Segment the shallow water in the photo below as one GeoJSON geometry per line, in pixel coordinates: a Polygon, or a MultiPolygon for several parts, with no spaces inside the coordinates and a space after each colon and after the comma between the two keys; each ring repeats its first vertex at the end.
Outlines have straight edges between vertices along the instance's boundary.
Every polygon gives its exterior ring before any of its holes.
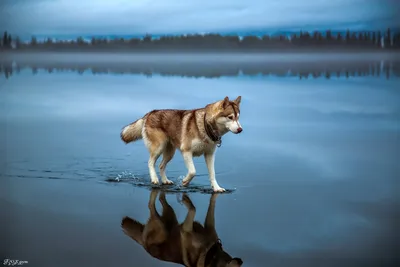
{"type": "MultiPolygon", "coordinates": [[[[398,259],[394,249],[398,241],[399,210],[398,181],[399,177],[400,121],[399,60],[395,57],[329,61],[322,58],[288,60],[254,61],[246,59],[199,63],[186,58],[184,62],[131,61],[79,59],[62,56],[58,60],[42,58],[27,59],[7,57],[1,61],[3,75],[0,79],[0,141],[0,208],[2,219],[0,257],[30,262],[27,266],[174,266],[153,258],[138,244],[122,232],[121,221],[125,215],[145,223],[149,215],[148,205],[151,189],[147,167],[148,153],[142,142],[126,145],[119,139],[121,128],[153,109],[169,108],[190,109],[204,106],[227,95],[232,98],[242,95],[241,121],[244,131],[240,135],[226,134],[216,156],[216,173],[219,184],[231,191],[218,197],[215,210],[216,229],[226,251],[232,256],[242,258],[245,266],[378,266],[392,266],[398,259]]],[[[178,186],[186,170],[180,153],[176,153],[167,170],[167,176],[178,184],[167,189],[167,199],[181,221],[186,217],[186,208],[180,204],[181,193],[187,192],[197,209],[196,219],[203,223],[210,198],[207,168],[202,157],[194,159],[198,175],[187,190],[178,186]]]]}

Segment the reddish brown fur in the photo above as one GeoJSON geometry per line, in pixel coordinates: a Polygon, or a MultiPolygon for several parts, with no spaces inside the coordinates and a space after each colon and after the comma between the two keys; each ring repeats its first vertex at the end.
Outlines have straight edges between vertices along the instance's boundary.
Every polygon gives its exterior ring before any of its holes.
{"type": "Polygon", "coordinates": [[[145,225],[129,217],[124,217],[121,223],[124,233],[133,239],[140,245],[153,257],[163,261],[171,262],[191,267],[204,267],[215,266],[238,267],[242,265],[242,260],[238,258],[233,258],[222,249],[210,256],[215,256],[207,265],[205,261],[207,254],[218,239],[218,235],[215,228],[215,220],[214,216],[217,194],[211,195],[206,217],[203,225],[194,220],[195,214],[195,208],[192,202],[188,196],[184,194],[182,201],[188,209],[188,214],[183,222],[179,223],[173,209],[168,203],[165,196],[165,192],[161,191],[159,198],[163,210],[160,217],[155,205],[156,200],[159,190],[151,190],[148,206],[150,211],[150,216],[145,225]]]}
{"type": "MultiPolygon", "coordinates": [[[[176,149],[178,149],[183,153],[190,152],[190,157],[209,154],[213,154],[217,143],[210,137],[205,128],[205,119],[214,129],[218,129],[219,136],[224,135],[228,130],[225,126],[217,125],[218,118],[231,116],[233,113],[234,118],[237,122],[240,111],[240,106],[241,96],[231,102],[227,96],[220,101],[209,104],[203,108],[188,110],[165,109],[161,110],[154,110],[148,113],[142,118],[127,126],[123,130],[121,134],[121,139],[127,143],[143,138],[150,153],[149,165],[150,175],[152,179],[152,183],[158,183],[158,179],[153,166],[161,154],[163,155],[163,160],[160,165],[160,170],[164,171],[167,164],[173,157],[176,149]]],[[[185,186],[193,178],[195,170],[189,171],[185,186]]],[[[162,183],[173,183],[164,178],[162,183]]],[[[221,190],[217,185],[215,190],[221,190]]]]}
{"type": "MultiPolygon", "coordinates": [[[[233,113],[236,114],[240,113],[240,109],[234,101],[222,102],[223,108],[218,110],[216,114],[212,109],[216,103],[210,104],[204,108],[189,110],[176,110],[172,109],[154,110],[146,114],[144,118],[146,119],[145,126],[148,138],[151,143],[155,143],[153,147],[157,147],[161,142],[166,141],[171,143],[175,149],[180,149],[182,137],[182,122],[184,118],[187,118],[185,130],[185,139],[191,140],[201,135],[205,135],[204,128],[204,123],[198,119],[203,117],[205,111],[207,114],[208,122],[214,123],[217,118],[225,116],[225,117],[233,113]]],[[[186,149],[190,149],[187,146],[186,149]]]]}
{"type": "Polygon", "coordinates": [[[191,110],[175,110],[170,109],[166,110],[154,110],[146,114],[146,120],[145,127],[147,131],[147,135],[150,142],[155,142],[159,141],[154,137],[162,137],[159,139],[165,139],[171,143],[175,148],[179,148],[181,144],[182,125],[182,121],[183,117],[192,112],[191,110]],[[156,133],[156,136],[152,137],[152,133],[156,133]]]}

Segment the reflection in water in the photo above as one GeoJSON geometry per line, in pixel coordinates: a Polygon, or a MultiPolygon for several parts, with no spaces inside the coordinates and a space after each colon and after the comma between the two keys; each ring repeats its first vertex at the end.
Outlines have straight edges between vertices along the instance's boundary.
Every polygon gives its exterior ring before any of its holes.
{"type": "Polygon", "coordinates": [[[71,58],[59,56],[51,57],[20,57],[14,58],[8,57],[0,61],[0,70],[7,79],[24,68],[30,68],[35,75],[39,70],[45,70],[49,73],[64,71],[74,71],[82,74],[87,71],[93,74],[137,74],[149,76],[156,74],[167,76],[201,77],[214,78],[226,76],[236,76],[240,75],[253,76],[260,75],[264,76],[271,75],[282,77],[321,78],[329,79],[333,77],[362,77],[366,76],[391,78],[393,76],[400,76],[400,60],[397,53],[389,57],[358,57],[324,58],[309,58],[306,54],[303,58],[291,60],[292,56],[288,55],[286,59],[265,57],[255,58],[235,59],[235,56],[216,59],[210,57],[203,60],[192,59],[189,55],[185,58],[169,59],[148,58],[144,57],[138,58],[126,56],[121,58],[101,59],[103,55],[99,55],[100,59],[96,60],[89,56],[75,56],[71,58]]]}
{"type": "Polygon", "coordinates": [[[152,256],[160,260],[180,264],[187,266],[226,266],[233,267],[242,265],[242,260],[239,258],[234,258],[224,251],[215,229],[215,218],[214,218],[216,199],[218,194],[211,195],[204,226],[194,220],[196,212],[196,209],[189,197],[185,193],[181,199],[188,211],[185,220],[180,225],[172,207],[168,204],[164,191],[160,192],[159,200],[162,205],[163,211],[161,217],[157,211],[155,203],[159,190],[152,190],[150,194],[149,204],[150,216],[146,224],[144,225],[137,221],[128,217],[124,217],[121,224],[125,233],[139,244],[152,256]]]}

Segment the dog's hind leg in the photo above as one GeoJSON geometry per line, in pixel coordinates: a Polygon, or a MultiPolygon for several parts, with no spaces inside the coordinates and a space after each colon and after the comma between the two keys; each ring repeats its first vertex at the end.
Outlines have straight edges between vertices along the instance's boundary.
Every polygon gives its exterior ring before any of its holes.
{"type": "Polygon", "coordinates": [[[169,231],[175,226],[179,224],[175,213],[173,209],[169,204],[166,199],[165,192],[163,191],[161,191],[159,198],[159,200],[162,205],[163,210],[162,213],[161,218],[163,222],[166,227],[167,231],[169,231]]]}
{"type": "Polygon", "coordinates": [[[185,194],[183,194],[182,201],[188,210],[187,216],[186,217],[183,223],[182,228],[184,232],[189,233],[193,231],[193,226],[196,210],[196,209],[189,197],[185,194]]]}
{"type": "Polygon", "coordinates": [[[183,179],[182,184],[184,186],[188,186],[191,181],[196,174],[196,171],[193,160],[193,156],[191,152],[182,152],[185,164],[188,170],[188,172],[185,178],[183,179]]]}
{"type": "Polygon", "coordinates": [[[193,266],[190,264],[189,255],[190,247],[188,247],[188,244],[192,245],[192,237],[193,227],[196,210],[196,209],[193,204],[189,197],[185,194],[183,194],[182,199],[182,201],[188,210],[188,212],[184,221],[182,224],[180,233],[181,235],[182,257],[183,262],[185,266],[193,266]]]}
{"type": "Polygon", "coordinates": [[[159,184],[159,181],[156,172],[155,168],[155,164],[157,160],[161,154],[161,151],[156,151],[155,153],[151,153],[150,156],[148,163],[149,173],[150,173],[151,183],[157,185],[155,184],[159,184]]]}
{"type": "Polygon", "coordinates": [[[156,162],[160,156],[163,152],[167,143],[167,141],[166,137],[164,133],[156,129],[146,129],[145,132],[144,136],[145,144],[148,149],[150,153],[150,155],[148,163],[149,172],[152,184],[157,184],[159,183],[159,179],[158,179],[155,167],[156,162]]]}
{"type": "Polygon", "coordinates": [[[173,157],[175,153],[175,149],[171,143],[168,143],[165,148],[163,152],[163,156],[162,161],[159,166],[161,179],[163,184],[173,184],[173,182],[167,178],[166,173],[166,167],[168,163],[173,157]]]}
{"type": "Polygon", "coordinates": [[[150,194],[150,196],[148,206],[150,212],[150,216],[146,225],[143,232],[143,238],[145,241],[146,239],[149,244],[159,244],[165,241],[167,234],[164,224],[156,208],[156,201],[159,190],[157,189],[153,189],[150,194]]]}
{"type": "Polygon", "coordinates": [[[153,217],[159,217],[159,215],[157,211],[155,203],[156,203],[157,196],[159,193],[159,189],[152,189],[150,195],[149,201],[148,203],[148,207],[150,212],[150,216],[153,217]]]}

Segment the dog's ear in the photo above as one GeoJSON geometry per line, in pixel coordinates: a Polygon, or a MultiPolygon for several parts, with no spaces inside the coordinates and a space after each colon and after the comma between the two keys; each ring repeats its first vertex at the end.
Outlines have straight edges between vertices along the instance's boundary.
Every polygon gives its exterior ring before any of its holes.
{"type": "Polygon", "coordinates": [[[229,105],[230,101],[228,97],[229,96],[226,96],[223,101],[222,104],[222,106],[224,109],[229,105]]]}
{"type": "Polygon", "coordinates": [[[241,100],[241,96],[238,96],[233,102],[238,106],[240,106],[241,100]]]}
{"type": "Polygon", "coordinates": [[[239,258],[233,258],[227,266],[230,267],[240,267],[243,263],[243,261],[239,258]]]}

